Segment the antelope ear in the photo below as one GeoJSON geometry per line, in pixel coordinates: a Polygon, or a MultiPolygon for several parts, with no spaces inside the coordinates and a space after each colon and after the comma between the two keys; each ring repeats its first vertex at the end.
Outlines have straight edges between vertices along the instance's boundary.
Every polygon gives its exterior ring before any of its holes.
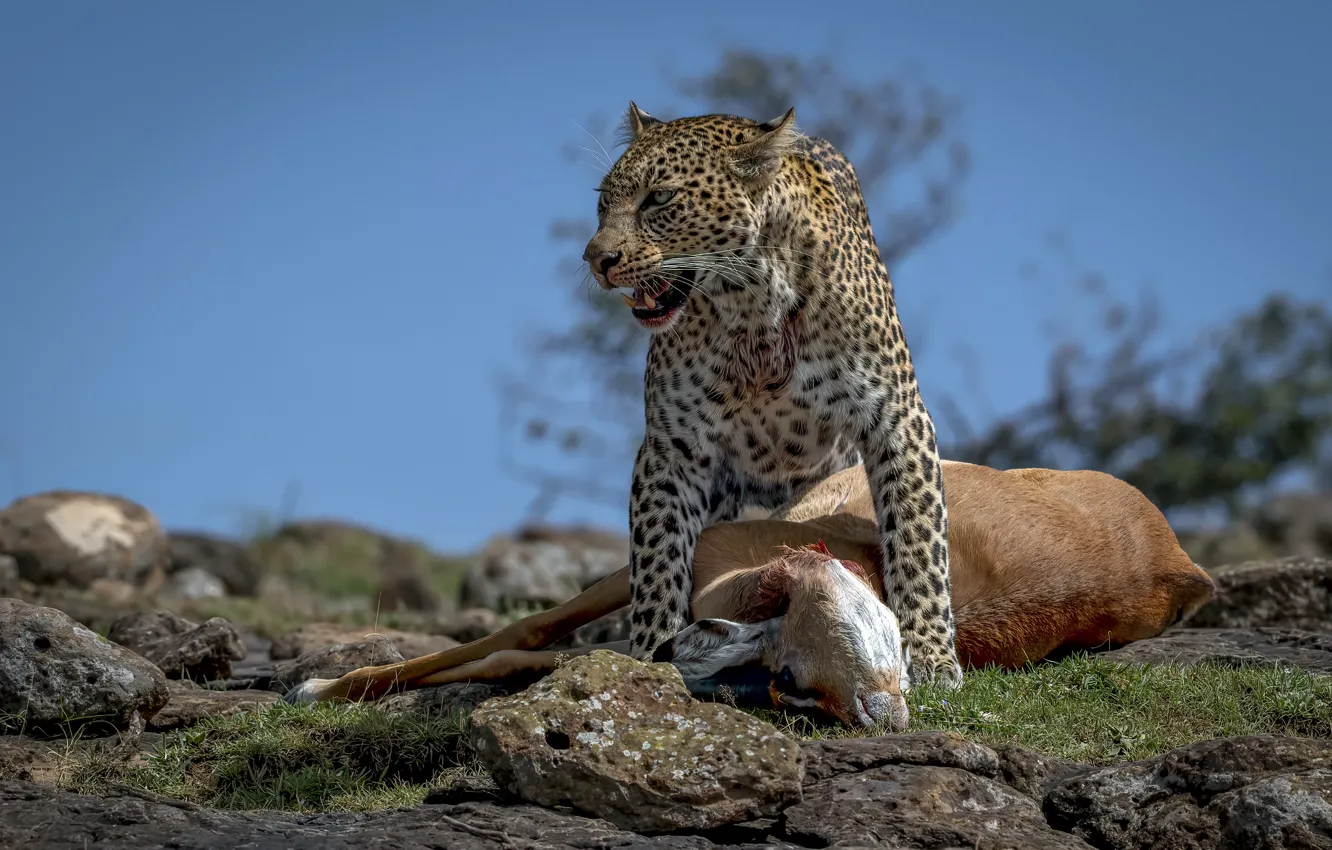
{"type": "Polygon", "coordinates": [[[731,148],[731,167],[736,174],[747,181],[764,182],[777,173],[784,156],[790,152],[800,135],[795,125],[795,110],[793,106],[782,116],[758,125],[763,134],[756,139],[731,148]]]}
{"type": "Polygon", "coordinates": [[[670,641],[660,646],[653,656],[654,661],[668,661],[676,667],[686,681],[706,679],[725,669],[760,661],[780,630],[781,618],[774,618],[759,623],[743,624],[721,619],[706,619],[695,622],[680,632],[670,641]]]}
{"type": "Polygon", "coordinates": [[[664,123],[640,109],[632,100],[625,118],[631,139],[636,138],[646,129],[664,123]]]}

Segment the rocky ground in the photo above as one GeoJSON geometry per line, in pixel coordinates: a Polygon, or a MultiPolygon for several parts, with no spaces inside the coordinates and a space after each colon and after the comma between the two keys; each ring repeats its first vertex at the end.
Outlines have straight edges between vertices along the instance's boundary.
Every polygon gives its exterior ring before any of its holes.
{"type": "MultiPolygon", "coordinates": [[[[974,672],[959,692],[913,692],[911,732],[859,737],[797,719],[691,700],[673,668],[600,653],[575,659],[526,691],[474,685],[428,689],[365,706],[288,707],[278,695],[295,681],[434,651],[487,634],[512,617],[566,599],[626,561],[624,540],[588,529],[534,529],[496,538],[476,555],[446,558],[414,543],[341,522],[300,522],[263,530],[246,541],[163,529],[147,508],[114,497],[60,491],[29,497],[0,510],[0,838],[0,847],[544,847],[883,846],[913,848],[1295,848],[1332,847],[1332,523],[1327,505],[1274,508],[1238,533],[1238,542],[1184,541],[1218,582],[1218,597],[1188,622],[1155,639],[1012,673],[974,672]],[[1225,566],[1207,559],[1228,547],[1261,557],[1225,566]]],[[[583,628],[569,645],[622,637],[623,621],[616,616],[583,628]]]]}

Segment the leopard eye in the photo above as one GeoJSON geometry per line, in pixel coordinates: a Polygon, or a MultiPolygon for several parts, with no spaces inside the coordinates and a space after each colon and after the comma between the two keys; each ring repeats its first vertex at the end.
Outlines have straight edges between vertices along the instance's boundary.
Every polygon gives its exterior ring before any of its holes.
{"type": "Polygon", "coordinates": [[[672,199],[677,191],[673,189],[660,189],[649,194],[640,207],[644,209],[651,207],[664,205],[672,199]]]}

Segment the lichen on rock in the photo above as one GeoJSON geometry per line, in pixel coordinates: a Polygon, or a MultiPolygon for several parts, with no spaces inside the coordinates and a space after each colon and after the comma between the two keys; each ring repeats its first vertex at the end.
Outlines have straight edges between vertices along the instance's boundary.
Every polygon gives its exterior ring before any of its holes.
{"type": "Polygon", "coordinates": [[[471,738],[475,751],[501,788],[540,805],[568,805],[624,828],[642,832],[711,828],[773,813],[801,798],[803,759],[800,748],[770,724],[729,706],[692,701],[677,669],[666,663],[647,664],[610,651],[596,651],[576,658],[524,692],[483,702],[471,715],[471,738]]]}

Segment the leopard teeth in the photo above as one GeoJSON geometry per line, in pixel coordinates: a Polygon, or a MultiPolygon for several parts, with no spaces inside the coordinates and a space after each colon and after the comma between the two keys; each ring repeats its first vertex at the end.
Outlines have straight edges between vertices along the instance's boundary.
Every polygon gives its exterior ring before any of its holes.
{"type": "Polygon", "coordinates": [[[636,300],[632,297],[621,292],[621,296],[626,304],[631,308],[636,306],[636,300]]]}
{"type": "Polygon", "coordinates": [[[647,308],[651,310],[656,309],[657,305],[656,300],[652,296],[645,293],[643,297],[647,308]]]}

